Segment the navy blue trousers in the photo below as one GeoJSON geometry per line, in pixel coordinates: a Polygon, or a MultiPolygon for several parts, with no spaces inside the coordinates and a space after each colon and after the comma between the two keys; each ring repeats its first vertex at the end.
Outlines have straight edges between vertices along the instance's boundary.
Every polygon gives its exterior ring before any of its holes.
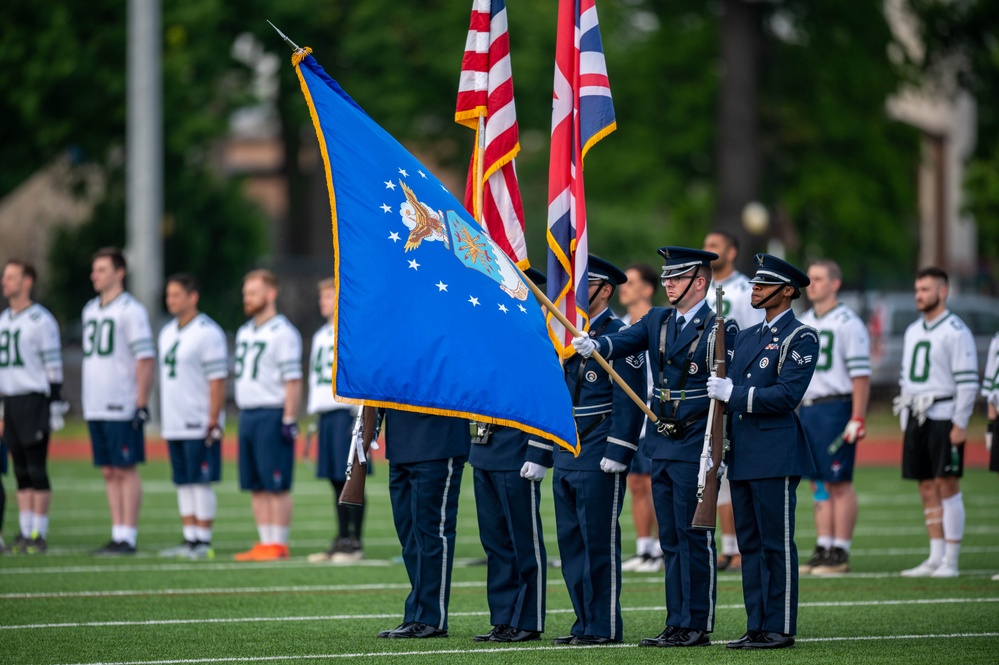
{"type": "Polygon", "coordinates": [[[390,464],[389,488],[395,526],[402,548],[402,553],[412,589],[406,600],[404,621],[424,623],[442,629],[447,629],[447,610],[449,601],[456,532],[458,499],[465,456],[405,464],[390,464]]]}
{"type": "Polygon", "coordinates": [[[732,502],[740,551],[742,555],[742,580],[747,619],[747,630],[758,630],[795,635],[798,601],[798,557],[794,537],[796,491],[801,476],[794,476],[743,481],[731,481],[732,502]]]}
{"type": "Polygon", "coordinates": [[[601,471],[578,471],[555,468],[553,476],[553,487],[557,532],[563,574],[576,617],[570,632],[576,636],[589,635],[621,640],[623,632],[620,603],[621,581],[621,534],[619,522],[626,486],[626,474],[607,474],[601,471]]]}
{"type": "Polygon", "coordinates": [[[659,529],[659,540],[665,559],[666,625],[709,632],[713,631],[716,596],[716,556],[713,530],[692,529],[691,524],[697,505],[697,477],[699,464],[672,460],[652,460],[652,493],[659,529]]]}
{"type": "Polygon", "coordinates": [[[544,632],[547,561],[540,516],[540,483],[521,478],[518,471],[489,471],[474,469],[474,486],[481,544],[487,556],[487,598],[490,611],[490,622],[492,626],[507,625],[523,630],[544,632]]]}

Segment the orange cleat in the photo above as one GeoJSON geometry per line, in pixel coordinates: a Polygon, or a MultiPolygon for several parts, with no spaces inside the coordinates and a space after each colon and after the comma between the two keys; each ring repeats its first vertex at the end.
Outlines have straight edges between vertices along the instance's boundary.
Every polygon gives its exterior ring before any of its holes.
{"type": "Polygon", "coordinates": [[[290,558],[290,551],[287,544],[273,544],[268,546],[271,548],[269,560],[287,559],[290,558]]]}
{"type": "Polygon", "coordinates": [[[238,553],[234,555],[234,561],[261,561],[260,556],[271,547],[258,542],[254,544],[250,550],[238,553]]]}

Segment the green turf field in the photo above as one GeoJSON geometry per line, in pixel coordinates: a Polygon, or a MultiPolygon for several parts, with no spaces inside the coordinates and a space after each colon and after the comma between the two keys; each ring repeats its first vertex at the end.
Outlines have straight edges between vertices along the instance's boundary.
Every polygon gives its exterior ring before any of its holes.
{"type": "MultiPolygon", "coordinates": [[[[404,567],[391,559],[400,553],[391,522],[384,464],[370,480],[365,564],[346,567],[306,563],[305,555],[328,546],[332,526],[330,489],[303,466],[298,467],[290,562],[236,564],[230,557],[255,539],[248,496],[237,492],[235,466],[227,464],[220,489],[215,561],[181,562],[158,559],[155,551],[180,541],[175,497],[165,461],[144,466],[145,496],[139,536],[140,555],[127,559],[97,559],[86,553],[109,539],[107,511],[100,474],[86,462],[57,461],[51,464],[54,494],[48,556],[0,556],[0,663],[312,663],[358,657],[367,662],[397,662],[402,656],[423,663],[454,662],[650,662],[671,661],[845,663],[852,662],[999,663],[999,583],[989,580],[999,569],[999,477],[980,469],[969,471],[963,486],[968,515],[961,576],[955,580],[899,579],[897,571],[921,562],[928,550],[915,486],[900,480],[896,469],[867,468],[859,470],[860,516],[852,559],[856,572],[837,579],[801,578],[798,646],[792,650],[768,653],[731,652],[719,644],[742,635],[745,620],[738,574],[720,574],[715,646],[685,651],[637,648],[638,639],[660,633],[664,619],[662,575],[626,573],[622,597],[626,644],[616,647],[551,647],[549,640],[505,648],[471,643],[472,635],[489,629],[484,567],[467,564],[483,555],[478,540],[470,469],[466,468],[460,502],[457,555],[450,609],[450,638],[418,642],[377,640],[374,634],[399,623],[408,585],[404,567]]],[[[547,639],[567,632],[573,620],[559,570],[549,569],[547,639]]],[[[814,545],[810,496],[800,491],[797,543],[805,556],[814,545]]],[[[548,555],[557,556],[550,485],[546,480],[543,499],[548,555]]],[[[7,534],[16,530],[16,510],[8,476],[7,534]]],[[[625,508],[625,557],[634,550],[630,514],[625,508]]]]}

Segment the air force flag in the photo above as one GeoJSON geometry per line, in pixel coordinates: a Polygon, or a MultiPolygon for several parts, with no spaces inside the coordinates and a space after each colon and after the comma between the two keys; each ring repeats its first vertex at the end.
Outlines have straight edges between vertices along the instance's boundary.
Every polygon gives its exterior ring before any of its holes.
{"type": "Polygon", "coordinates": [[[577,451],[577,437],[572,407],[557,354],[549,339],[543,313],[513,264],[436,177],[372,119],[321,68],[307,49],[300,49],[292,57],[315,128],[325,166],[331,209],[337,304],[335,319],[336,345],[333,368],[334,393],[344,401],[459,417],[511,426],[577,451]]]}

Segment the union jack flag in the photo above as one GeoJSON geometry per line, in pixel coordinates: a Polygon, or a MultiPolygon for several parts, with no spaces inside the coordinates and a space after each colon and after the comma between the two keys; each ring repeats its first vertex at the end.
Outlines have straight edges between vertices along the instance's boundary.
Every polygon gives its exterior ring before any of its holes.
{"type": "Polygon", "coordinates": [[[513,159],[520,150],[513,89],[506,7],[504,0],[473,0],[470,24],[462,63],[455,117],[455,121],[476,130],[476,148],[473,152],[468,174],[464,203],[508,257],[523,269],[529,268],[524,232],[524,212],[513,159]],[[479,131],[484,131],[483,187],[482,212],[476,196],[480,137],[479,131]]]}
{"type": "MultiPolygon", "coordinates": [[[[599,29],[595,0],[560,0],[559,7],[549,175],[548,244],[548,296],[577,329],[586,330],[589,326],[587,275],[588,251],[583,172],[583,161],[588,149],[617,128],[599,29]]],[[[572,334],[548,313],[549,334],[564,359],[575,353],[571,345],[572,334]]]]}

